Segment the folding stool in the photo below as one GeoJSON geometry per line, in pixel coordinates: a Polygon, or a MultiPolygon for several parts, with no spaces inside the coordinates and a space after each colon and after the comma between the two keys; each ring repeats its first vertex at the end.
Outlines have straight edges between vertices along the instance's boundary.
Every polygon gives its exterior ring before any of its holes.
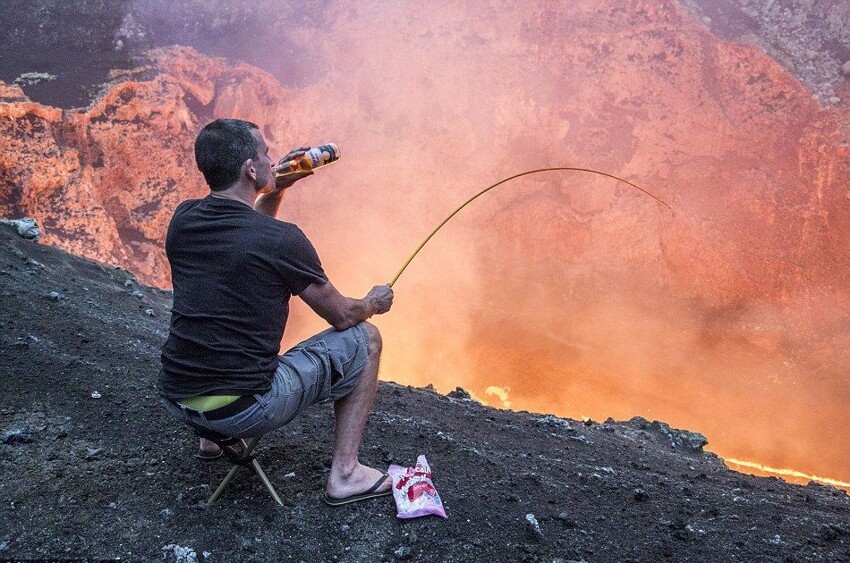
{"type": "Polygon", "coordinates": [[[207,501],[206,506],[210,505],[217,500],[240,467],[252,468],[259,477],[273,498],[279,505],[283,506],[281,499],[258,462],[252,453],[262,436],[255,437],[248,440],[234,438],[196,426],[192,426],[199,437],[209,440],[219,446],[223,452],[224,456],[232,465],[231,469],[207,501]]]}

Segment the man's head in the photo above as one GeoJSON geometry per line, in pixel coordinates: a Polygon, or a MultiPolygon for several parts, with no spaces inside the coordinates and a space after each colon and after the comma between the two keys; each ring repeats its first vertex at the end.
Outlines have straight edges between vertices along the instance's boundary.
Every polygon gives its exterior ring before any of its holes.
{"type": "Polygon", "coordinates": [[[244,173],[257,183],[257,189],[262,188],[271,181],[270,161],[267,154],[268,149],[256,125],[247,121],[235,119],[218,119],[205,126],[197,136],[194,147],[196,163],[211,190],[215,192],[227,189],[237,182],[244,173]]]}

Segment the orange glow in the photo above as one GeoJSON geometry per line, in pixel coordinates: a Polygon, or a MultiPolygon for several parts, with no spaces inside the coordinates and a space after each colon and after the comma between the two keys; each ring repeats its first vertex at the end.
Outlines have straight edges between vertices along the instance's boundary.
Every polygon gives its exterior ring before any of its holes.
{"type": "Polygon", "coordinates": [[[790,469],[782,469],[765,466],[758,463],[729,458],[724,460],[727,464],[757,470],[757,471],[789,478],[800,479],[808,481],[813,481],[841,488],[850,489],[850,482],[847,482],[815,475],[811,475],[798,471],[790,469]]]}
{"type": "MultiPolygon", "coordinates": [[[[718,455],[850,480],[850,334],[846,319],[850,317],[850,226],[845,197],[850,168],[834,150],[838,117],[818,104],[801,84],[758,49],[723,43],[668,3],[643,5],[646,29],[633,27],[628,5],[608,13],[601,2],[584,0],[566,3],[529,3],[496,10],[483,1],[470,12],[455,5],[390,7],[373,13],[341,11],[323,30],[328,79],[292,93],[292,139],[336,140],[346,155],[338,165],[290,192],[282,218],[297,222],[314,241],[333,283],[349,294],[363,295],[373,283],[387,283],[422,239],[459,204],[496,180],[536,167],[575,166],[594,168],[629,179],[673,205],[673,213],[614,181],[569,174],[524,177],[479,199],[438,233],[395,285],[396,301],[390,314],[374,319],[385,339],[381,378],[447,392],[460,385],[491,406],[506,407],[496,389],[508,390],[511,409],[623,420],[639,415],[705,434],[718,455]]],[[[304,316],[293,313],[286,345],[310,334],[298,325],[304,316]]]]}

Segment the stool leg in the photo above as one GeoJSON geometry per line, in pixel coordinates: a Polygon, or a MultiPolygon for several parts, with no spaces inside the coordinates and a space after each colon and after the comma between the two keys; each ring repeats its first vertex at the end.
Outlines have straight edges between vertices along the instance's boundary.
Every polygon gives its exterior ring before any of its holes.
{"type": "Polygon", "coordinates": [[[284,506],[281,500],[273,486],[262,469],[258,462],[255,459],[250,463],[276,502],[281,506],[284,506]]]}
{"type": "Polygon", "coordinates": [[[214,492],[209,499],[206,504],[208,506],[217,500],[223,491],[226,486],[230,481],[233,477],[240,466],[234,464],[225,478],[214,492]]]}
{"type": "Polygon", "coordinates": [[[249,442],[247,442],[242,438],[241,442],[244,448],[242,453],[243,457],[247,457],[258,443],[262,436],[251,438],[249,442]]]}
{"type": "MultiPolygon", "coordinates": [[[[279,496],[259,464],[255,459],[251,459],[251,465],[273,498],[280,506],[284,506],[279,496]]],[[[240,466],[234,464],[227,475],[205,504],[208,506],[218,499],[226,486],[231,480],[240,466]]],[[[248,457],[259,441],[261,437],[254,437],[247,442],[243,439],[241,440],[242,450],[239,454],[243,460],[248,457]]]]}

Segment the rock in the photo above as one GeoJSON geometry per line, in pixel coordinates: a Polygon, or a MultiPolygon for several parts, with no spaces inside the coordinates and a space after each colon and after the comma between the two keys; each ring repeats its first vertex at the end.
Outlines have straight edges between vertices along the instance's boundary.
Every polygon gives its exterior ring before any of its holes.
{"type": "Polygon", "coordinates": [[[130,295],[137,298],[137,299],[141,299],[145,296],[144,295],[140,290],[136,289],[130,293],[130,295]]]}
{"type": "Polygon", "coordinates": [[[570,436],[570,439],[584,444],[587,445],[591,445],[594,443],[593,442],[582,435],[578,435],[576,436],[570,436]]]}
{"type": "Polygon", "coordinates": [[[705,436],[699,433],[682,430],[673,429],[667,424],[662,422],[656,421],[651,422],[641,417],[634,417],[627,423],[640,429],[652,431],[668,439],[670,444],[673,449],[680,448],[697,452],[702,452],[703,447],[709,443],[705,436]]]}
{"type": "Polygon", "coordinates": [[[840,103],[842,99],[836,96],[833,96],[829,98],[829,102],[834,105],[836,105],[840,103]]]}
{"type": "Polygon", "coordinates": [[[409,558],[412,553],[412,549],[407,546],[401,546],[395,549],[393,553],[397,560],[405,560],[409,558]]]}
{"type": "Polygon", "coordinates": [[[843,64],[841,68],[842,75],[846,77],[850,77],[850,60],[849,60],[843,64]]]}
{"type": "Polygon", "coordinates": [[[541,542],[545,541],[545,537],[536,518],[534,514],[530,513],[525,515],[526,525],[526,531],[529,538],[537,541],[541,542]]]}
{"type": "Polygon", "coordinates": [[[155,315],[155,314],[154,310],[149,308],[145,310],[145,314],[150,317],[154,317],[155,315]]]}
{"type": "Polygon", "coordinates": [[[63,298],[63,296],[60,292],[52,291],[48,296],[48,298],[54,301],[58,301],[63,298]]]}
{"type": "Polygon", "coordinates": [[[574,529],[578,527],[578,522],[570,516],[570,515],[567,511],[563,511],[558,514],[557,519],[563,523],[566,528],[570,529],[574,529]]]}
{"type": "Polygon", "coordinates": [[[10,220],[6,219],[0,219],[0,223],[7,224],[14,226],[19,236],[28,239],[36,239],[42,234],[35,219],[30,217],[25,217],[21,219],[14,219],[10,220]]]}
{"type": "Polygon", "coordinates": [[[535,419],[535,423],[541,425],[548,425],[559,426],[565,428],[571,428],[570,422],[568,420],[551,415],[547,415],[535,419]]]}
{"type": "Polygon", "coordinates": [[[821,539],[830,542],[836,541],[845,536],[850,536],[850,530],[839,524],[823,524],[817,527],[817,536],[821,539]]]}
{"type": "Polygon", "coordinates": [[[169,555],[173,556],[173,563],[197,563],[198,560],[197,555],[193,549],[189,547],[185,547],[174,544],[170,544],[161,548],[163,555],[163,559],[166,559],[169,555]]]}
{"type": "Polygon", "coordinates": [[[806,488],[823,491],[828,493],[833,496],[838,497],[844,497],[845,493],[839,489],[831,485],[824,484],[816,481],[810,481],[806,484],[806,488]]]}
{"type": "Polygon", "coordinates": [[[447,396],[455,399],[466,400],[471,400],[471,395],[466,390],[461,387],[456,387],[455,390],[448,393],[447,396]]]}
{"type": "Polygon", "coordinates": [[[639,487],[633,490],[633,497],[636,502],[642,502],[648,499],[648,495],[646,491],[641,487],[639,487]]]}
{"type": "Polygon", "coordinates": [[[673,531],[673,537],[679,540],[687,542],[696,540],[699,535],[706,533],[702,530],[698,530],[690,524],[674,523],[669,524],[673,531]]]}
{"type": "Polygon", "coordinates": [[[166,508],[160,511],[160,515],[163,519],[167,519],[171,518],[174,514],[174,512],[170,509],[166,508]]]}
{"type": "Polygon", "coordinates": [[[11,428],[11,429],[4,431],[2,435],[2,442],[6,444],[20,444],[31,443],[34,441],[25,428],[11,428]]]}
{"type": "Polygon", "coordinates": [[[33,85],[44,81],[49,82],[55,80],[58,76],[42,72],[25,72],[20,75],[14,80],[14,84],[23,85],[33,85]]]}

